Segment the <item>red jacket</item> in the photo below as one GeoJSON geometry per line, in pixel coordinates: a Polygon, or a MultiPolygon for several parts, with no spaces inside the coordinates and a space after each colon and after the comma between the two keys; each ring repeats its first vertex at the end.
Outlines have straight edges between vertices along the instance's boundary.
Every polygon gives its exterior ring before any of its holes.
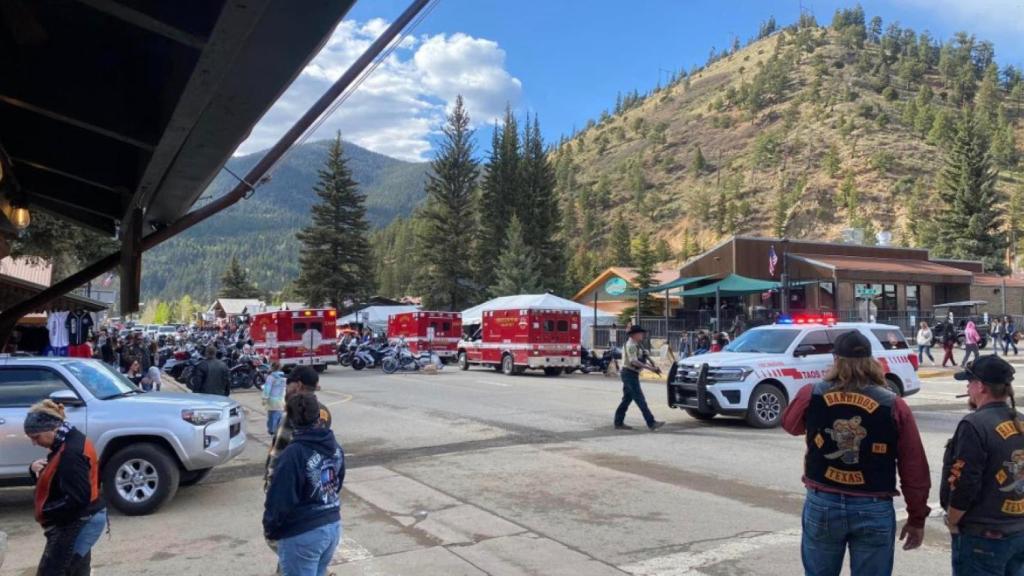
{"type": "MultiPolygon", "coordinates": [[[[897,466],[901,487],[907,506],[909,524],[916,527],[923,527],[930,510],[927,503],[930,486],[929,468],[920,435],[910,408],[902,398],[897,397],[893,405],[893,413],[898,434],[897,449],[897,466]]],[[[783,416],[782,427],[792,435],[801,436],[806,434],[805,416],[810,402],[813,386],[807,386],[802,388],[791,401],[783,416]]],[[[803,479],[805,486],[819,491],[858,496],[891,497],[899,494],[878,494],[844,490],[818,484],[805,477],[803,479]]]]}

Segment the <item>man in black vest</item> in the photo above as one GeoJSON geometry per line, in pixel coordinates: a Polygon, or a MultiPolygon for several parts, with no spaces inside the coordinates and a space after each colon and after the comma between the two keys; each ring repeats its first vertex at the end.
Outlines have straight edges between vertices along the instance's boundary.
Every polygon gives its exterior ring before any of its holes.
{"type": "Polygon", "coordinates": [[[1016,409],[1012,386],[1015,369],[1004,360],[995,356],[985,356],[966,366],[955,378],[967,382],[967,392],[972,413],[964,417],[946,448],[943,465],[944,483],[940,489],[940,503],[947,512],[946,522],[952,537],[953,576],[968,576],[985,574],[1016,575],[1024,574],[1024,429],[1016,409]]]}
{"type": "Polygon", "coordinates": [[[886,388],[882,368],[872,356],[872,345],[864,335],[855,330],[839,336],[834,343],[835,364],[820,383],[803,387],[793,399],[783,416],[783,426],[790,434],[805,436],[806,450],[803,481],[807,489],[803,518],[802,559],[806,576],[839,576],[848,546],[852,576],[887,576],[892,574],[896,533],[896,521],[892,498],[898,495],[896,480],[898,470],[909,518],[900,536],[906,550],[919,547],[922,543],[930,481],[927,462],[919,433],[911,411],[904,401],[886,388]]]}

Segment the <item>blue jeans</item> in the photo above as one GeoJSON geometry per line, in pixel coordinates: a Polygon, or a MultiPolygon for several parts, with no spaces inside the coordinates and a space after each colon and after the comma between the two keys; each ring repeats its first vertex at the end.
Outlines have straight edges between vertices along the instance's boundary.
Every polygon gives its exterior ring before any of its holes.
{"type": "Polygon", "coordinates": [[[104,508],[92,516],[81,529],[74,543],[74,553],[80,556],[84,556],[89,553],[92,548],[100,538],[107,524],[107,510],[104,508]]]}
{"type": "Polygon", "coordinates": [[[1014,356],[1018,354],[1018,349],[1015,342],[1011,336],[1006,336],[1008,337],[1004,337],[1003,343],[1004,355],[1008,355],[1010,347],[1012,347],[1014,352],[1014,356]]]}
{"type": "Polygon", "coordinates": [[[639,381],[639,374],[635,371],[628,369],[622,369],[620,374],[623,385],[623,397],[615,413],[614,422],[616,426],[623,425],[627,411],[631,403],[635,402],[642,414],[648,427],[654,425],[655,419],[648,406],[639,381]]]}
{"type": "Polygon", "coordinates": [[[888,576],[892,575],[896,533],[896,522],[892,499],[848,496],[822,492],[808,489],[803,513],[801,555],[806,576],[840,576],[847,547],[850,551],[851,576],[888,576]]]}
{"type": "Polygon", "coordinates": [[[281,576],[324,576],[340,540],[342,530],[340,521],[321,526],[292,537],[280,539],[277,545],[281,576]]]}
{"type": "Polygon", "coordinates": [[[991,539],[963,534],[952,536],[952,568],[954,576],[1024,576],[1024,532],[997,539],[991,539]]]}
{"type": "Polygon", "coordinates": [[[267,413],[267,428],[269,436],[274,436],[275,433],[280,424],[283,415],[283,411],[277,410],[269,410],[267,413]]]}
{"type": "Polygon", "coordinates": [[[918,345],[918,350],[919,364],[923,363],[923,358],[926,353],[930,361],[935,362],[931,352],[931,345],[918,345]]]}

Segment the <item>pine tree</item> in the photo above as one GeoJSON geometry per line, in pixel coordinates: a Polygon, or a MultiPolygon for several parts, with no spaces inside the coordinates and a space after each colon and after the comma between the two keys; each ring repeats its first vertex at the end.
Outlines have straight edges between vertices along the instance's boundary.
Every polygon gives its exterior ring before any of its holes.
{"type": "MultiPolygon", "coordinates": [[[[640,236],[636,243],[635,258],[635,272],[633,283],[637,290],[647,289],[655,285],[656,263],[656,257],[648,238],[645,234],[640,236]]],[[[651,316],[656,314],[654,303],[649,294],[641,294],[640,299],[641,316],[651,316]]],[[[622,311],[621,317],[636,316],[636,306],[631,306],[622,311]]]]}
{"type": "Polygon", "coordinates": [[[345,306],[346,299],[354,302],[368,297],[373,287],[373,280],[368,237],[369,226],[366,217],[365,196],[359,192],[343,153],[342,141],[339,133],[330,145],[325,165],[318,172],[319,181],[313,188],[320,201],[311,207],[311,223],[295,235],[301,244],[299,261],[300,271],[297,283],[299,292],[307,305],[318,306],[325,304],[338,308],[345,306]]]}
{"type": "Polygon", "coordinates": [[[496,267],[496,283],[490,288],[490,292],[493,297],[536,293],[542,291],[542,275],[538,263],[538,259],[534,251],[524,240],[524,229],[518,217],[514,215],[508,224],[505,248],[498,260],[496,267]]]}
{"type": "Polygon", "coordinates": [[[691,172],[695,175],[699,175],[706,169],[706,160],[702,153],[701,147],[697,145],[694,150],[690,165],[691,172]]]}
{"type": "Polygon", "coordinates": [[[824,156],[824,166],[830,177],[834,178],[841,172],[841,159],[837,145],[833,142],[824,156]]]}
{"type": "Polygon", "coordinates": [[[999,110],[1000,102],[998,75],[998,69],[994,63],[988,66],[975,98],[975,113],[979,126],[985,133],[990,134],[995,124],[999,110]]]}
{"type": "Polygon", "coordinates": [[[259,294],[259,290],[250,280],[248,276],[248,272],[241,266],[236,256],[232,256],[228,266],[220,280],[221,284],[219,292],[219,297],[224,298],[256,298],[259,294]]]}
{"type": "Polygon", "coordinates": [[[477,206],[477,222],[473,245],[474,253],[474,274],[477,285],[485,287],[494,284],[494,260],[502,251],[507,234],[505,228],[510,217],[520,213],[520,163],[521,153],[517,122],[510,106],[507,106],[503,124],[500,129],[495,125],[491,146],[477,206]]]}
{"type": "Polygon", "coordinates": [[[467,257],[472,240],[472,228],[466,224],[473,221],[473,192],[479,170],[474,154],[470,120],[459,94],[442,130],[443,136],[431,165],[426,187],[427,202],[421,215],[423,226],[417,238],[418,258],[421,267],[417,282],[425,307],[459,311],[469,304],[475,293],[471,262],[467,257]]]}
{"type": "Polygon", "coordinates": [[[611,244],[613,265],[618,266],[631,266],[633,261],[631,250],[630,231],[628,226],[620,214],[618,215],[612,229],[611,244]]]}
{"type": "Polygon", "coordinates": [[[1006,269],[1003,257],[1004,240],[998,229],[1002,218],[995,186],[998,175],[988,154],[988,145],[980,131],[972,113],[965,111],[958,123],[954,139],[942,170],[939,191],[942,213],[938,221],[938,235],[935,250],[938,256],[954,258],[977,259],[984,260],[986,270],[1000,272],[1006,269]]]}
{"type": "Polygon", "coordinates": [[[538,266],[544,282],[544,288],[553,291],[562,291],[564,280],[564,247],[560,238],[561,217],[556,191],[555,171],[545,151],[538,119],[535,115],[531,124],[529,117],[525,123],[523,139],[523,155],[520,166],[521,197],[527,201],[520,205],[518,215],[523,228],[524,238],[538,259],[538,266]]]}
{"type": "Polygon", "coordinates": [[[937,146],[944,146],[948,144],[953,136],[953,121],[948,111],[943,108],[935,114],[932,126],[928,134],[927,139],[927,143],[937,146]]]}

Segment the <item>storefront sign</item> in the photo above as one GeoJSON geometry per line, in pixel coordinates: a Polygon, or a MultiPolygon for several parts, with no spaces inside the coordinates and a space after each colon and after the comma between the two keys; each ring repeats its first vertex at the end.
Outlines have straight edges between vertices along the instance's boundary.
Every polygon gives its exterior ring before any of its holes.
{"type": "Polygon", "coordinates": [[[618,277],[609,279],[605,284],[604,287],[606,293],[612,296],[619,296],[625,293],[628,286],[625,280],[618,277]]]}
{"type": "Polygon", "coordinates": [[[881,295],[881,287],[859,285],[855,287],[855,298],[872,298],[881,295]]]}

